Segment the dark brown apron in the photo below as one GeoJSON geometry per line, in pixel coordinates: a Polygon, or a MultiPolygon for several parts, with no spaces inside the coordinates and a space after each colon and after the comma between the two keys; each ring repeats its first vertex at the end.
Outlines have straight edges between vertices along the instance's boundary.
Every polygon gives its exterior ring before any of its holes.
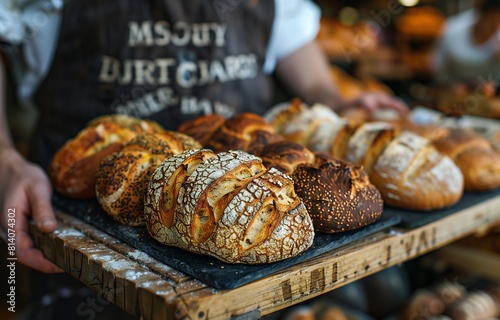
{"type": "Polygon", "coordinates": [[[65,3],[58,44],[50,71],[35,95],[35,101],[41,113],[30,158],[46,167],[50,158],[63,143],[74,136],[92,119],[103,114],[122,113],[156,120],[168,129],[176,129],[182,122],[200,115],[210,113],[219,113],[227,116],[246,111],[262,114],[272,103],[273,84],[271,79],[261,72],[274,18],[274,1],[268,0],[214,1],[199,0],[73,0],[65,3]]]}

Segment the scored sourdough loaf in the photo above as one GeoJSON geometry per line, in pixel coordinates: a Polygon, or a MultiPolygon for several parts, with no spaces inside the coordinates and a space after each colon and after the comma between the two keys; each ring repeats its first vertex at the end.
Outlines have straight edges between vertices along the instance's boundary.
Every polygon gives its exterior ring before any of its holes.
{"type": "Polygon", "coordinates": [[[429,140],[410,132],[404,131],[390,142],[378,157],[373,166],[370,177],[372,181],[382,193],[385,203],[398,207],[422,210],[429,210],[446,207],[457,202],[463,194],[463,177],[459,169],[450,158],[438,152],[429,140]]]}
{"type": "Polygon", "coordinates": [[[256,155],[262,158],[263,164],[268,168],[275,168],[291,176],[294,181],[295,191],[304,203],[311,218],[316,231],[326,233],[342,232],[356,229],[374,223],[380,218],[383,208],[383,201],[379,191],[374,185],[370,183],[368,175],[364,172],[361,166],[356,166],[327,155],[312,152],[306,148],[294,142],[282,141],[265,146],[257,151],[256,155]]]}
{"type": "Polygon", "coordinates": [[[50,179],[56,191],[68,197],[75,198],[90,198],[95,197],[95,173],[100,162],[108,155],[121,149],[123,145],[141,133],[151,133],[164,131],[159,125],[151,121],[143,120],[130,116],[114,114],[102,116],[95,119],[88,123],[86,127],[78,133],[76,137],[66,142],[57,152],[51,160],[48,170],[50,179]]]}
{"type": "Polygon", "coordinates": [[[164,160],[173,155],[192,149],[198,149],[202,146],[191,137],[175,131],[165,131],[161,133],[152,134],[148,133],[138,135],[128,143],[119,151],[111,154],[102,160],[97,170],[95,189],[98,202],[107,214],[120,223],[131,226],[141,226],[145,225],[144,212],[144,196],[152,173],[164,160]]]}
{"type": "Polygon", "coordinates": [[[266,170],[259,158],[242,151],[215,153],[209,149],[189,151],[173,156],[166,160],[156,169],[151,178],[145,199],[145,209],[146,225],[152,237],[161,243],[178,247],[193,252],[212,256],[229,263],[257,264],[274,262],[295,256],[309,248],[312,244],[314,233],[312,222],[300,198],[295,194],[292,179],[275,169],[266,170]]]}

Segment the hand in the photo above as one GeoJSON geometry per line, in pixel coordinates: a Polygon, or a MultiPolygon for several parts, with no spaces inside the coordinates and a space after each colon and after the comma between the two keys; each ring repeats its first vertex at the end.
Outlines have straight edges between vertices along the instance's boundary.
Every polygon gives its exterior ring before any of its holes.
{"type": "Polygon", "coordinates": [[[381,109],[393,109],[401,113],[402,116],[407,116],[409,112],[409,108],[400,100],[392,96],[388,95],[384,93],[374,92],[366,93],[351,101],[347,102],[348,106],[344,107],[345,110],[350,106],[357,107],[361,107],[371,112],[381,109]]]}
{"type": "Polygon", "coordinates": [[[40,250],[36,249],[29,234],[28,225],[28,217],[32,217],[38,229],[43,232],[51,232],[57,227],[57,223],[53,211],[51,204],[51,186],[47,177],[41,168],[28,162],[16,151],[12,149],[2,149],[0,152],[0,179],[0,222],[1,232],[5,236],[9,227],[8,220],[8,213],[15,211],[15,223],[14,227],[15,233],[16,257],[20,263],[37,270],[46,273],[52,273],[61,272],[63,271],[45,258],[40,250]]]}

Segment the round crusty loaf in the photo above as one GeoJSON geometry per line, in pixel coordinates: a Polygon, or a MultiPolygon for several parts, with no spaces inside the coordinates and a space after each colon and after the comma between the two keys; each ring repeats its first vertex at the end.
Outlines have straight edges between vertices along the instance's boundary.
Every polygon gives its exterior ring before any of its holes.
{"type": "Polygon", "coordinates": [[[316,154],[316,164],[303,164],[298,166],[292,175],[295,185],[295,190],[298,196],[302,199],[313,222],[316,231],[326,233],[333,233],[353,230],[376,222],[381,216],[383,209],[383,202],[380,192],[374,185],[370,183],[368,175],[363,170],[361,166],[355,166],[351,164],[326,155],[316,154]]]}
{"type": "Polygon", "coordinates": [[[208,148],[218,152],[233,150],[237,150],[248,151],[259,146],[278,141],[283,140],[283,137],[276,133],[273,127],[260,116],[252,113],[241,113],[225,121],[213,134],[205,145],[208,148]]]}
{"type": "Polygon", "coordinates": [[[90,198],[95,197],[95,173],[100,162],[108,155],[121,149],[125,143],[129,141],[140,133],[150,133],[164,131],[159,125],[151,121],[147,121],[129,116],[114,114],[99,117],[91,121],[74,139],[70,140],[63,145],[54,156],[51,161],[48,169],[50,178],[55,190],[64,195],[73,198],[90,198]]]}
{"type": "Polygon", "coordinates": [[[302,199],[313,222],[315,231],[327,233],[332,233],[356,229],[375,222],[381,217],[383,202],[379,191],[371,184],[367,175],[360,166],[355,166],[327,155],[312,152],[306,148],[296,143],[283,141],[271,144],[259,149],[256,155],[262,158],[263,164],[268,168],[275,168],[293,177],[296,194],[302,199]]]}
{"type": "Polygon", "coordinates": [[[198,149],[202,146],[194,139],[182,133],[171,131],[155,134],[140,134],[129,142],[121,151],[110,154],[102,160],[97,170],[95,188],[98,202],[106,213],[122,224],[133,226],[141,226],[145,224],[144,213],[144,196],[151,174],[164,160],[173,155],[192,149],[198,149]]]}
{"type": "Polygon", "coordinates": [[[233,151],[216,154],[209,150],[195,150],[172,156],[161,164],[152,175],[145,200],[146,225],[152,237],[164,244],[175,246],[194,252],[212,256],[229,263],[239,263],[254,264],[274,262],[295,256],[311,246],[314,236],[312,223],[302,202],[295,194],[291,178],[274,169],[266,170],[259,158],[241,151],[233,151]]]}
{"type": "Polygon", "coordinates": [[[398,136],[392,140],[375,162],[370,177],[371,181],[380,191],[386,204],[407,209],[422,210],[429,210],[447,207],[456,203],[461,197],[463,193],[463,176],[459,169],[450,158],[440,153],[434,148],[429,140],[412,133],[404,131],[398,136]]]}

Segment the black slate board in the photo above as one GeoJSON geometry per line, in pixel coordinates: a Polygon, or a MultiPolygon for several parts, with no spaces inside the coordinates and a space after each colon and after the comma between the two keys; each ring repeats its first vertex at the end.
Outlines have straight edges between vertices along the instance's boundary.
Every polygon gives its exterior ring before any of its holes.
{"type": "Polygon", "coordinates": [[[384,209],[384,215],[391,217],[399,217],[401,220],[401,226],[407,228],[417,228],[431,223],[462,210],[463,210],[500,195],[500,188],[495,190],[487,192],[465,192],[462,198],[454,205],[445,209],[430,211],[412,211],[397,209],[386,206],[384,209]]]}
{"type": "Polygon", "coordinates": [[[258,265],[228,264],[211,257],[193,253],[174,247],[162,245],[151,237],[145,227],[130,227],[119,224],[106,215],[95,199],[91,200],[73,200],[54,194],[53,201],[55,207],[96,227],[158,260],[187,274],[217,289],[232,289],[272,274],[293,265],[332,250],[367,236],[394,226],[401,222],[401,217],[397,215],[388,216],[384,213],[376,223],[356,230],[337,234],[328,234],[316,233],[312,247],[296,257],[274,263],[258,265]]]}

